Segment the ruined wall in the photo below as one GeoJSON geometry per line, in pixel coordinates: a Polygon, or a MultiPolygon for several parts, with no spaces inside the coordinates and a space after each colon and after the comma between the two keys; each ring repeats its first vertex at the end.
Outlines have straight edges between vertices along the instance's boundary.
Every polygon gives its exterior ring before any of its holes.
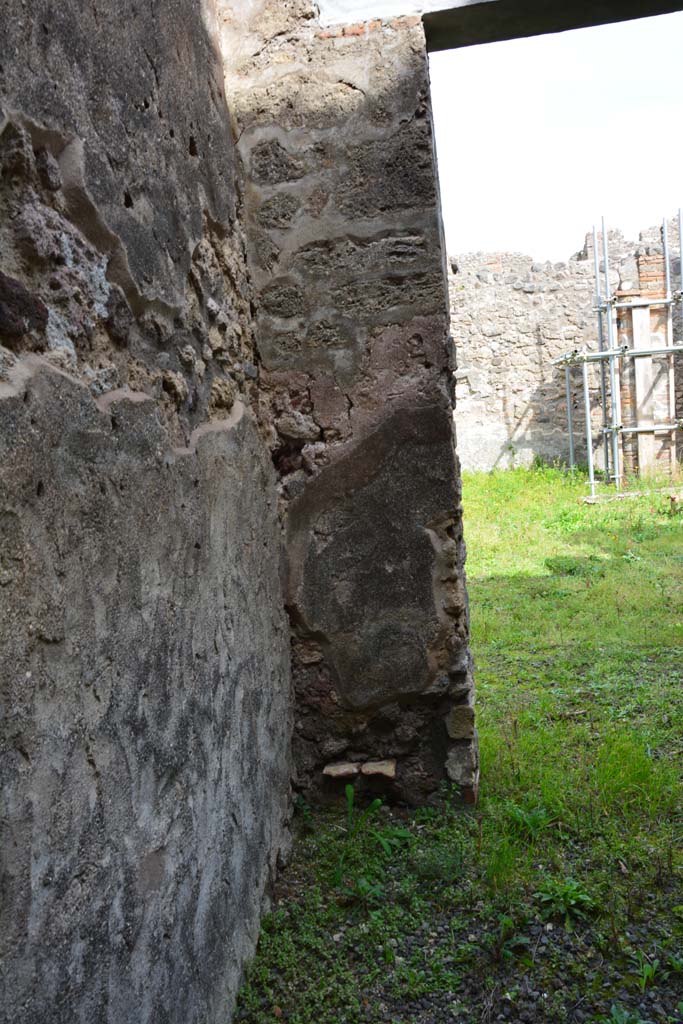
{"type": "Polygon", "coordinates": [[[287,838],[292,724],[297,785],[339,794],[340,776],[412,801],[426,797],[447,777],[472,802],[478,776],[459,487],[453,446],[451,349],[424,36],[417,17],[324,30],[308,2],[241,0],[221,5],[221,52],[209,3],[181,0],[115,5],[10,1],[0,71],[0,612],[3,820],[1,953],[6,1014],[22,1024],[82,1022],[203,1024],[228,1018],[243,962],[254,947],[263,893],[287,838]]]}
{"type": "MultiPolygon", "coordinates": [[[[460,255],[451,258],[449,281],[452,331],[456,352],[456,424],[459,459],[466,470],[483,470],[529,464],[536,458],[569,461],[564,367],[552,367],[552,360],[573,349],[597,349],[597,320],[593,311],[595,288],[592,237],[587,236],[583,249],[566,263],[536,262],[526,255],[505,253],[460,255]]],[[[648,287],[646,264],[654,259],[658,287],[662,285],[661,235],[658,229],[647,229],[636,243],[627,241],[619,231],[610,232],[611,288],[627,294],[635,289],[648,287]]],[[[585,427],[581,371],[572,369],[571,386],[576,458],[586,459],[585,427]]],[[[599,371],[591,365],[589,377],[595,457],[602,463],[599,371]]],[[[679,267],[677,230],[670,226],[675,275],[679,267]]],[[[676,374],[679,385],[678,407],[683,410],[683,376],[680,363],[676,374]]],[[[675,338],[681,337],[679,308],[674,317],[675,338]]]]}
{"type": "Polygon", "coordinates": [[[293,663],[296,692],[295,751],[299,785],[339,785],[339,778],[371,779],[377,774],[399,796],[417,800],[436,787],[445,770],[472,800],[477,776],[459,492],[452,437],[452,369],[424,35],[417,17],[321,30],[313,6],[303,1],[236,3],[220,4],[224,52],[240,55],[228,64],[227,89],[238,122],[239,150],[248,177],[245,199],[250,265],[255,285],[264,418],[272,422],[272,445],[287,539],[287,602],[293,629],[293,663]]]}
{"type": "Polygon", "coordinates": [[[230,122],[208,10],[192,0],[110,5],[11,1],[4,9],[0,80],[0,686],[3,708],[0,747],[3,808],[1,953],[5,1018],[25,1024],[61,1021],[201,1024],[227,1019],[244,960],[255,944],[263,891],[284,841],[290,773],[289,643],[278,572],[280,541],[274,471],[255,415],[258,372],[230,122]]]}
{"type": "MultiPolygon", "coordinates": [[[[467,254],[452,258],[450,281],[452,328],[457,357],[456,386],[458,455],[465,470],[478,470],[530,464],[535,457],[568,459],[564,369],[551,366],[551,360],[570,350],[594,343],[595,321],[591,311],[594,288],[592,261],[572,261],[566,264],[538,263],[520,254],[467,254]]],[[[577,420],[577,457],[585,456],[580,401],[580,375],[576,375],[573,397],[577,420]]],[[[590,375],[593,389],[597,386],[597,374],[590,375]]]]}

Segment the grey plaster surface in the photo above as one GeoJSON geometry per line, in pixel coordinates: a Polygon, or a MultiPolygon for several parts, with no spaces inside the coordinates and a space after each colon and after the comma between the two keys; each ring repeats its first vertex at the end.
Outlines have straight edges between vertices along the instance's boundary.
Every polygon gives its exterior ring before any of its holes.
{"type": "Polygon", "coordinates": [[[252,327],[252,297],[239,221],[235,155],[210,2],[171,0],[101,4],[96,0],[10,1],[2,7],[3,58],[0,62],[0,651],[2,826],[2,1018],[23,1024],[221,1024],[228,1020],[243,966],[256,942],[265,890],[288,833],[291,707],[288,630],[280,584],[276,481],[267,446],[250,409],[257,407],[258,371],[252,327]]]}
{"type": "Polygon", "coordinates": [[[0,776],[3,791],[2,902],[0,925],[4,1020],[25,1024],[201,1024],[228,1020],[243,961],[256,942],[262,895],[282,842],[289,787],[289,643],[278,578],[279,544],[272,471],[248,412],[238,403],[229,419],[198,430],[187,449],[173,450],[148,397],[131,393],[105,396],[97,403],[81,384],[30,356],[11,365],[0,385],[0,626],[2,717],[0,776]]]}
{"type": "Polygon", "coordinates": [[[434,672],[429,653],[449,639],[453,626],[443,610],[446,597],[443,573],[434,570],[435,553],[446,538],[437,536],[451,523],[457,499],[452,452],[452,432],[439,406],[402,410],[386,420],[380,429],[327,472],[321,473],[292,507],[289,518],[289,600],[300,608],[304,623],[312,635],[325,636],[325,650],[333,669],[342,702],[353,709],[371,708],[402,698],[418,696],[433,683],[434,672]]]}

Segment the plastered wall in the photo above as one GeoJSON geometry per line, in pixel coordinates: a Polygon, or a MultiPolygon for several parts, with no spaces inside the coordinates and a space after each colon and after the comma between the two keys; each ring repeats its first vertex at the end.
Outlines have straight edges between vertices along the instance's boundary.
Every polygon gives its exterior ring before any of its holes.
{"type": "Polygon", "coordinates": [[[280,544],[275,473],[257,414],[257,364],[231,124],[209,12],[199,4],[165,1],[159,4],[13,3],[3,7],[3,54],[0,71],[0,651],[2,828],[0,937],[3,1019],[24,1023],[200,1024],[228,1019],[244,961],[255,946],[264,892],[287,840],[291,714],[288,628],[279,575],[280,544]]]}

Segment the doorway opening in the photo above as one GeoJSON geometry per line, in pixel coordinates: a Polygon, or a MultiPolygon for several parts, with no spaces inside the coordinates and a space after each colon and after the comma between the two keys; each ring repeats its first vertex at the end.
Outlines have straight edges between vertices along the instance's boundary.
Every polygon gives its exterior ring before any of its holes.
{"type": "Polygon", "coordinates": [[[529,465],[535,460],[588,463],[583,394],[588,390],[589,426],[598,479],[620,484],[637,471],[675,477],[682,436],[677,423],[683,417],[683,362],[680,355],[630,360],[619,376],[621,361],[607,360],[603,374],[594,361],[583,382],[580,365],[556,362],[575,353],[597,353],[599,349],[677,346],[681,339],[682,282],[678,215],[681,187],[676,173],[683,159],[683,144],[674,129],[682,98],[677,74],[676,41],[683,36],[683,13],[432,54],[430,64],[455,347],[458,448],[464,470],[529,465]],[[633,306],[649,302],[652,313],[647,339],[634,344],[633,306]],[[568,390],[564,364],[579,365],[568,390]],[[603,241],[600,216],[606,215],[608,230],[603,241]],[[597,224],[597,260],[592,225],[597,224]]]}
{"type": "Polygon", "coordinates": [[[671,448],[679,441],[680,389],[670,378],[681,340],[680,185],[676,171],[683,149],[672,131],[683,107],[673,54],[683,37],[683,16],[679,15],[433,54],[431,73],[456,359],[456,430],[463,475],[463,508],[481,756],[481,847],[493,889],[501,899],[501,954],[529,983],[506,989],[514,974],[497,968],[491,1020],[675,1021],[683,1011],[677,979],[654,981],[678,925],[667,892],[682,881],[675,829],[660,796],[680,790],[681,673],[679,663],[683,519],[671,448]],[[621,382],[605,381],[605,397],[622,399],[618,453],[612,456],[614,417],[601,418],[601,396],[600,351],[599,315],[604,321],[604,348],[628,348],[620,357],[621,382]],[[612,476],[626,489],[629,475],[646,465],[644,416],[652,411],[649,434],[670,460],[661,480],[635,480],[629,502],[618,499],[612,476]],[[609,917],[611,935],[597,960],[578,961],[609,917]],[[526,941],[558,956],[552,983],[526,941]],[[585,504],[590,493],[589,454],[594,454],[595,492],[614,500],[585,504]],[[643,357],[650,360],[649,379],[642,380],[643,360],[629,357],[640,331],[643,357]],[[606,213],[610,266],[606,268],[600,214],[606,213]],[[664,859],[672,869],[666,879],[654,868],[634,869],[664,859]],[[575,450],[570,452],[567,412],[574,412],[575,450]],[[592,416],[584,429],[583,390],[592,416]],[[667,343],[673,354],[644,354],[667,343]],[[632,145],[635,136],[651,140],[645,147],[632,145]],[[596,979],[610,997],[597,996],[596,979]]]}

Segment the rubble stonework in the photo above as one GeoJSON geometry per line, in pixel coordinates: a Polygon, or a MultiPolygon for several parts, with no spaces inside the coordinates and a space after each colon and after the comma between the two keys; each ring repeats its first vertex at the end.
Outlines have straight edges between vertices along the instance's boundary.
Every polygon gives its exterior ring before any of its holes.
{"type": "Polygon", "coordinates": [[[3,804],[1,959],[4,1015],[20,1024],[74,1022],[201,1024],[228,1016],[245,959],[254,950],[264,893],[288,840],[291,711],[288,628],[278,572],[280,541],[274,471],[256,418],[257,366],[233,142],[218,58],[198,4],[168,2],[131,8],[77,2],[12,3],[4,11],[0,83],[0,688],[3,706],[0,758],[3,804]]]}
{"type": "Polygon", "coordinates": [[[245,170],[245,225],[256,306],[262,409],[272,425],[271,445],[278,474],[286,540],[286,598],[292,626],[297,785],[319,789],[336,776],[329,766],[395,760],[389,791],[403,799],[421,800],[449,776],[473,800],[477,781],[476,737],[450,736],[445,721],[454,706],[472,704],[461,512],[452,428],[452,382],[447,303],[424,34],[417,17],[321,30],[312,5],[300,2],[222,5],[224,52],[234,52],[236,35],[242,42],[238,64],[227,63],[226,84],[238,131],[238,148],[245,170]]]}
{"type": "MultiPolygon", "coordinates": [[[[459,461],[465,470],[485,470],[531,464],[535,458],[568,462],[569,450],[564,367],[552,367],[552,360],[577,348],[597,349],[597,323],[594,308],[595,285],[592,236],[587,235],[583,249],[565,263],[540,262],[516,253],[466,254],[451,257],[449,278],[451,326],[457,356],[456,383],[456,425],[459,461]]],[[[647,267],[652,265],[657,288],[663,285],[661,229],[653,228],[642,232],[638,243],[630,242],[618,231],[609,232],[611,290],[624,292],[648,288],[647,267]]],[[[585,461],[586,449],[581,372],[574,369],[571,388],[576,458],[585,461]]],[[[595,364],[588,370],[595,455],[601,457],[600,375],[595,364]]],[[[680,263],[677,225],[672,221],[669,228],[676,288],[680,263]]],[[[678,371],[677,416],[683,416],[683,375],[678,371]]],[[[674,312],[674,339],[681,338],[680,306],[674,312]]]]}

